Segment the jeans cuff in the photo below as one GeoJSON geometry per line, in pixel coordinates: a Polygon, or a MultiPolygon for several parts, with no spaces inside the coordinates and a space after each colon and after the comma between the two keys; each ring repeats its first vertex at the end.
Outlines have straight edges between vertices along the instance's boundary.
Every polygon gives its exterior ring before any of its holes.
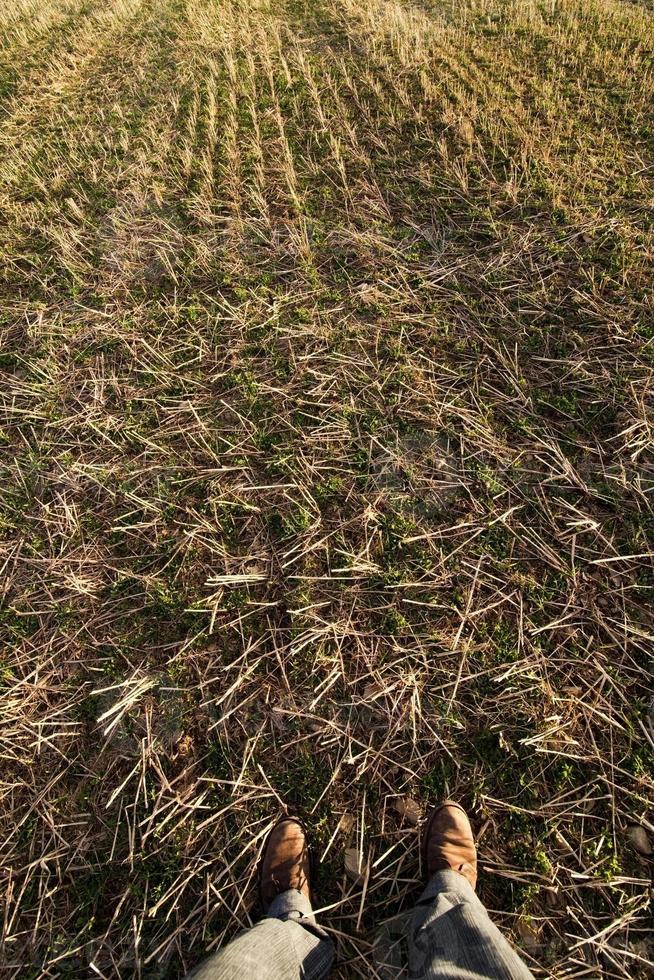
{"type": "Polygon", "coordinates": [[[310,900],[296,889],[291,889],[276,896],[266,914],[266,918],[276,918],[282,921],[296,922],[309,932],[321,940],[326,940],[330,943],[328,933],[317,924],[312,908],[310,900]]]}
{"type": "Polygon", "coordinates": [[[283,921],[290,919],[297,921],[303,918],[309,918],[313,920],[313,912],[310,900],[300,892],[294,889],[290,889],[277,895],[273,900],[265,917],[279,919],[283,921]]]}
{"type": "Polygon", "coordinates": [[[432,877],[418,900],[418,904],[425,904],[434,900],[439,893],[447,893],[454,896],[461,902],[475,901],[476,897],[474,890],[466,878],[461,873],[447,869],[436,872],[432,877]]]}

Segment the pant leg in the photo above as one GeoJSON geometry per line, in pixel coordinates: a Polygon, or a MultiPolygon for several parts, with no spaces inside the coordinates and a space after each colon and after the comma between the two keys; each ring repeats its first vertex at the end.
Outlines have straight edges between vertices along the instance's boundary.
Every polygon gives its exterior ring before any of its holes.
{"type": "Polygon", "coordinates": [[[490,919],[485,908],[466,879],[457,872],[446,870],[434,874],[422,895],[413,913],[408,939],[409,977],[415,980],[533,980],[533,975],[490,919]]]}
{"type": "Polygon", "coordinates": [[[322,980],[328,976],[334,956],[333,944],[326,934],[316,923],[309,900],[296,890],[290,890],[279,895],[272,903],[266,917],[250,929],[241,933],[225,947],[207,958],[187,976],[186,980],[279,980],[322,980]]]}

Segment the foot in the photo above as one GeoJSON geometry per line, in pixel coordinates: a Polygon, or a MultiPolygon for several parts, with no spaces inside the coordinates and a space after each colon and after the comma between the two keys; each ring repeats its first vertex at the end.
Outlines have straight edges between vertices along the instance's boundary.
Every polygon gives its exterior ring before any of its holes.
{"type": "Polygon", "coordinates": [[[283,818],[273,827],[268,836],[260,864],[259,887],[263,910],[267,911],[274,898],[286,891],[293,889],[310,898],[310,859],[303,828],[299,821],[293,818],[283,818]]]}
{"type": "Polygon", "coordinates": [[[423,836],[423,859],[429,878],[438,871],[451,869],[463,875],[475,889],[477,879],[477,856],[472,829],[466,813],[460,805],[447,800],[433,810],[428,820],[423,836]]]}

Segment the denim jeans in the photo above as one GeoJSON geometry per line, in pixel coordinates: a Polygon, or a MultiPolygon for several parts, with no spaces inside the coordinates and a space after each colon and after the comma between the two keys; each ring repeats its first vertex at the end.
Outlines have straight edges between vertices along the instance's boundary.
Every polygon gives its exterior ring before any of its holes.
{"type": "MultiPolygon", "coordinates": [[[[409,980],[533,980],[533,975],[490,919],[483,905],[466,879],[455,871],[440,871],[432,877],[411,915],[403,919],[402,935],[396,930],[393,934],[395,948],[406,947],[409,980]]],[[[334,947],[328,936],[316,923],[309,900],[296,891],[288,891],[276,897],[265,918],[200,964],[189,976],[196,980],[319,980],[328,976],[334,957],[334,947]]],[[[384,963],[378,961],[370,976],[385,976],[384,963]]]]}

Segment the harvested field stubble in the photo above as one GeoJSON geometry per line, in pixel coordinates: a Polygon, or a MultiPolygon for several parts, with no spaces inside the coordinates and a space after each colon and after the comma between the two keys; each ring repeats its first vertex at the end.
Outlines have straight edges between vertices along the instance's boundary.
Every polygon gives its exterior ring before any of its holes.
{"type": "Polygon", "coordinates": [[[645,977],[654,959],[647,910],[651,872],[654,705],[652,700],[654,271],[654,14],[650,4],[592,0],[423,0],[0,0],[0,512],[1,858],[5,904],[0,960],[6,977],[176,977],[251,921],[253,876],[264,836],[282,805],[305,817],[322,864],[317,886],[325,924],[336,930],[341,976],[371,977],[373,926],[411,906],[421,877],[417,845],[420,813],[445,793],[466,801],[481,839],[481,896],[538,977],[645,977]]]}

